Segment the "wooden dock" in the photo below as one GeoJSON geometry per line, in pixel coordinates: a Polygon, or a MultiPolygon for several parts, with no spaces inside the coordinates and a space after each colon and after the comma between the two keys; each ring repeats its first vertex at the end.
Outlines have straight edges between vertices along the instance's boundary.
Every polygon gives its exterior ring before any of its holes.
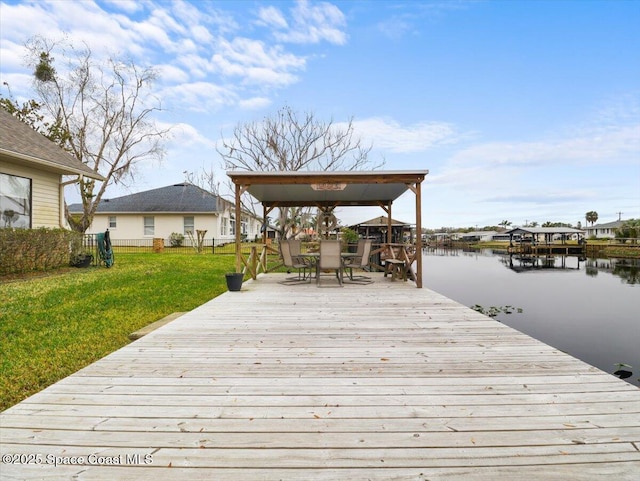
{"type": "Polygon", "coordinates": [[[515,244],[508,247],[508,254],[515,254],[540,255],[562,255],[566,256],[573,255],[577,255],[581,256],[585,254],[586,250],[586,244],[563,244],[557,243],[555,244],[515,244]]]}
{"type": "Polygon", "coordinates": [[[374,284],[327,288],[277,284],[283,275],[270,274],[244,284],[241,292],[224,294],[5,411],[0,416],[1,479],[146,480],[432,480],[637,480],[640,472],[640,389],[427,289],[410,288],[411,282],[393,281],[376,274],[374,284]]]}

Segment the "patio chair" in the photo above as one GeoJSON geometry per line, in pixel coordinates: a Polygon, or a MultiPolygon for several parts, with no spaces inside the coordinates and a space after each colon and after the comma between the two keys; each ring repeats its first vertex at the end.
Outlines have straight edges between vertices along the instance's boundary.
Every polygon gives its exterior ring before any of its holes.
{"type": "Polygon", "coordinates": [[[286,283],[297,282],[310,281],[311,275],[310,271],[307,280],[307,269],[311,269],[311,266],[298,256],[294,257],[291,254],[291,245],[289,240],[282,240],[280,243],[280,249],[284,266],[290,269],[298,269],[298,277],[290,277],[285,280],[286,283]]]}
{"type": "Polygon", "coordinates": [[[336,240],[322,240],[320,243],[319,257],[317,265],[316,282],[319,287],[321,287],[321,276],[322,272],[327,270],[335,272],[338,281],[338,285],[334,287],[343,287],[343,282],[342,278],[343,274],[343,269],[341,253],[341,242],[336,240]]]}
{"type": "Polygon", "coordinates": [[[371,278],[363,275],[355,276],[353,274],[353,269],[356,268],[364,269],[368,266],[371,250],[372,240],[368,239],[361,239],[358,243],[357,251],[354,256],[350,256],[345,259],[344,266],[345,270],[348,270],[348,277],[351,282],[366,284],[373,282],[371,278]]]}
{"type": "Polygon", "coordinates": [[[300,256],[301,254],[301,241],[296,239],[289,239],[288,242],[290,247],[290,251],[291,255],[294,260],[300,256]]]}

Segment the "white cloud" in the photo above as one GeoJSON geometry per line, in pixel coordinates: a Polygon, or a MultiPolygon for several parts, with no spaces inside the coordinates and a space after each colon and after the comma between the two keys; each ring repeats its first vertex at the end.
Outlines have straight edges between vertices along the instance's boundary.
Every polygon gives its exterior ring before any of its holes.
{"type": "Polygon", "coordinates": [[[23,4],[13,5],[1,3],[0,26],[0,30],[2,33],[3,45],[7,39],[11,39],[14,43],[23,44],[30,37],[37,33],[34,29],[34,19],[37,19],[37,23],[38,31],[45,32],[59,31],[60,15],[51,15],[50,9],[50,5],[37,3],[33,4],[23,4]]]}
{"type": "Polygon", "coordinates": [[[185,83],[189,81],[189,75],[183,69],[179,68],[174,65],[166,64],[161,65],[157,65],[155,68],[157,71],[161,80],[165,84],[178,84],[185,83]]]}
{"type": "Polygon", "coordinates": [[[259,21],[255,22],[261,25],[270,26],[281,29],[285,29],[288,28],[288,24],[284,16],[280,10],[273,6],[267,6],[259,9],[258,16],[259,21]]]}
{"type": "Polygon", "coordinates": [[[299,0],[296,5],[291,11],[292,20],[290,28],[286,29],[290,25],[285,23],[286,27],[273,25],[279,29],[274,32],[275,39],[286,42],[305,44],[310,43],[318,43],[324,41],[338,45],[346,44],[347,36],[344,30],[346,26],[346,20],[344,14],[334,5],[324,2],[311,4],[306,0],[299,0]]]}
{"type": "Polygon", "coordinates": [[[453,165],[480,165],[495,167],[501,165],[539,166],[544,165],[599,163],[603,164],[636,162],[640,155],[640,124],[601,128],[592,128],[577,132],[571,137],[563,138],[547,139],[531,142],[489,142],[472,146],[455,154],[450,160],[453,165]]]}
{"type": "Polygon", "coordinates": [[[162,99],[183,110],[188,110],[196,112],[207,112],[213,110],[217,110],[226,105],[228,106],[236,104],[238,100],[236,93],[230,89],[225,87],[206,82],[192,82],[164,88],[160,94],[162,99]]]}
{"type": "Polygon", "coordinates": [[[24,46],[9,41],[7,42],[3,42],[2,47],[0,47],[0,58],[2,62],[3,70],[24,70],[23,60],[24,46]]]}
{"type": "Polygon", "coordinates": [[[280,46],[266,47],[263,42],[245,38],[236,38],[229,42],[223,39],[219,46],[219,50],[211,59],[219,72],[226,76],[242,77],[244,83],[255,83],[279,86],[284,86],[292,83],[298,79],[290,71],[303,69],[306,61],[302,58],[285,52],[280,46]]]}
{"type": "Polygon", "coordinates": [[[437,145],[456,143],[465,137],[456,131],[451,124],[440,122],[422,122],[404,127],[394,120],[377,117],[358,121],[354,121],[355,132],[363,138],[372,142],[375,149],[381,149],[395,153],[423,152],[437,145]]]}
{"type": "Polygon", "coordinates": [[[265,97],[254,97],[248,99],[240,100],[239,105],[242,109],[249,110],[256,110],[261,109],[267,107],[271,104],[271,100],[265,97]]]}
{"type": "Polygon", "coordinates": [[[203,57],[193,53],[182,54],[174,58],[174,63],[183,67],[183,70],[191,75],[194,80],[197,79],[199,80],[206,79],[213,69],[213,67],[209,59],[203,57]]]}
{"type": "Polygon", "coordinates": [[[185,123],[158,125],[162,128],[167,128],[171,127],[171,140],[169,148],[175,148],[186,149],[194,147],[201,147],[213,150],[215,150],[216,143],[199,132],[197,128],[192,125],[185,123]]]}
{"type": "Polygon", "coordinates": [[[191,28],[191,32],[195,41],[199,43],[205,43],[207,44],[213,42],[213,37],[209,30],[205,26],[197,25],[191,28]]]}
{"type": "MultiPolygon", "coordinates": [[[[24,70],[25,42],[39,32],[46,32],[46,38],[54,41],[65,37],[71,45],[85,44],[91,49],[94,61],[100,62],[108,57],[129,58],[141,66],[155,66],[161,73],[160,91],[168,94],[167,100],[182,100],[188,109],[227,105],[237,105],[244,109],[261,108],[271,103],[268,93],[300,81],[298,76],[306,67],[306,58],[287,49],[282,45],[270,44],[258,37],[252,38],[233,36],[242,28],[243,35],[249,35],[256,19],[239,17],[240,24],[217,3],[176,1],[171,3],[146,0],[137,2],[109,0],[105,3],[89,2],[36,2],[17,5],[2,5],[0,28],[2,35],[2,75],[3,79],[14,78],[16,71],[24,70]],[[37,23],[29,20],[38,18],[37,23]]],[[[302,1],[292,7],[289,13],[295,18],[289,22],[276,7],[261,7],[256,14],[259,22],[286,35],[295,35],[303,43],[315,43],[323,40],[341,44],[344,17],[336,7],[326,3],[312,4],[302,1]],[[288,23],[294,26],[289,32],[288,23]]]]}
{"type": "Polygon", "coordinates": [[[142,10],[143,6],[142,7],[143,2],[136,0],[102,0],[113,8],[127,13],[128,14],[132,14],[142,10]]]}
{"type": "Polygon", "coordinates": [[[407,32],[413,29],[413,27],[410,22],[406,19],[401,17],[396,16],[386,20],[383,22],[378,23],[377,28],[383,35],[393,40],[397,40],[405,36],[407,32]]]}

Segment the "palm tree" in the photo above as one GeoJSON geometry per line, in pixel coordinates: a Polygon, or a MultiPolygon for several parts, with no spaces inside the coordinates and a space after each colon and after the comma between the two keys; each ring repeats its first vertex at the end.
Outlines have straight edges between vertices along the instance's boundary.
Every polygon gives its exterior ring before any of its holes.
{"type": "Polygon", "coordinates": [[[596,211],[590,211],[585,214],[585,218],[587,222],[591,223],[592,226],[598,219],[598,215],[596,211]]]}
{"type": "Polygon", "coordinates": [[[499,225],[503,227],[506,230],[508,226],[512,224],[511,222],[507,220],[504,220],[497,225],[499,225]]]}

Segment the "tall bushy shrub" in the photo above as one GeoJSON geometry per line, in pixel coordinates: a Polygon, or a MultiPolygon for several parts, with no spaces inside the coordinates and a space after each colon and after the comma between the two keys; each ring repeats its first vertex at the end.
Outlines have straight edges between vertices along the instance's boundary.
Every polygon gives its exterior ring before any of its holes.
{"type": "Polygon", "coordinates": [[[50,229],[46,228],[26,229],[2,228],[0,232],[0,275],[36,271],[44,271],[70,265],[70,247],[80,239],[80,244],[82,234],[62,229],[50,229]]]}
{"type": "Polygon", "coordinates": [[[171,247],[182,247],[185,238],[184,235],[180,234],[181,233],[172,232],[169,237],[169,240],[171,247]]]}

